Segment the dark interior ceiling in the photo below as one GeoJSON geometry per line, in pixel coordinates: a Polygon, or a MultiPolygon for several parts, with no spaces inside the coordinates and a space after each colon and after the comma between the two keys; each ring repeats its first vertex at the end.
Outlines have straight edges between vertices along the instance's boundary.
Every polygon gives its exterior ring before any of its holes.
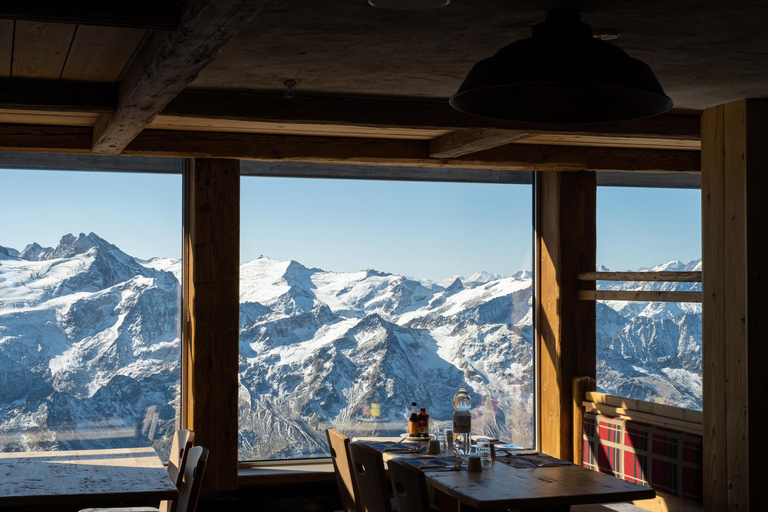
{"type": "Polygon", "coordinates": [[[768,1],[685,0],[589,1],[578,2],[517,0],[455,0],[441,10],[418,12],[386,11],[370,7],[365,0],[275,0],[221,52],[192,85],[199,88],[280,91],[284,79],[298,79],[297,94],[379,95],[396,97],[447,98],[456,91],[471,66],[514,40],[528,36],[532,25],[542,20],[548,8],[562,6],[576,7],[595,29],[614,28],[622,30],[616,45],[650,65],[678,110],[699,110],[736,99],[768,96],[768,1]]]}

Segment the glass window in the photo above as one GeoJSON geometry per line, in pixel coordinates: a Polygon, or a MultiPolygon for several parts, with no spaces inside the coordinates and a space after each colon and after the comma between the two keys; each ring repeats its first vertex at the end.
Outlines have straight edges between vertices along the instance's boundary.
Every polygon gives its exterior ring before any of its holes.
{"type": "Polygon", "coordinates": [[[0,169],[0,358],[0,451],[63,450],[153,446],[167,459],[179,412],[180,336],[181,175],[0,169]]]}
{"type": "Polygon", "coordinates": [[[473,431],[499,437],[525,447],[534,446],[534,392],[532,338],[532,185],[334,180],[243,176],[241,185],[240,406],[239,456],[244,461],[328,456],[325,428],[337,428],[351,436],[398,436],[406,431],[411,401],[428,410],[433,428],[451,424],[454,395],[464,381],[473,399],[473,431]]]}
{"type": "MultiPolygon", "coordinates": [[[[599,391],[629,398],[697,409],[702,408],[702,312],[700,303],[598,301],[597,306],[597,385],[599,391]]],[[[701,190],[613,187],[599,187],[597,199],[598,271],[701,271],[701,190]]],[[[701,283],[667,282],[617,282],[599,281],[597,289],[634,290],[701,291],[701,283]]]]}

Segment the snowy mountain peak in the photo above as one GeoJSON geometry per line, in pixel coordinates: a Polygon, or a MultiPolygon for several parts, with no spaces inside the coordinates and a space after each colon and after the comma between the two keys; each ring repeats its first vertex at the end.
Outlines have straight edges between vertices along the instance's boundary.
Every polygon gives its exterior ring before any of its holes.
{"type": "Polygon", "coordinates": [[[477,272],[473,274],[465,280],[468,282],[473,283],[483,284],[492,281],[498,280],[507,277],[503,274],[493,273],[483,270],[484,271],[477,272]]]}
{"type": "Polygon", "coordinates": [[[445,292],[446,294],[451,295],[460,291],[464,289],[463,283],[462,283],[461,279],[457,277],[446,289],[445,292]]]}
{"type": "Polygon", "coordinates": [[[0,258],[14,258],[14,259],[19,257],[19,251],[13,248],[0,246],[0,258]]]}

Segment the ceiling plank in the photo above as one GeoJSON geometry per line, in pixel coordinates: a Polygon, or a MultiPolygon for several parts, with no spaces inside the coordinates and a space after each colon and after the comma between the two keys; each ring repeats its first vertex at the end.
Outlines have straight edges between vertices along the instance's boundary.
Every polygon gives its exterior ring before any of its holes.
{"type": "Polygon", "coordinates": [[[147,30],[140,29],[88,26],[79,26],[75,36],[65,65],[61,76],[63,80],[112,83],[117,81],[124,67],[138,47],[147,30]]]}
{"type": "Polygon", "coordinates": [[[0,80],[0,109],[29,110],[31,115],[44,115],[50,112],[68,112],[101,113],[113,111],[117,100],[117,87],[113,84],[80,83],[63,81],[15,79],[11,80],[0,80]]]}
{"type": "Polygon", "coordinates": [[[434,158],[453,158],[509,144],[533,136],[526,132],[489,128],[476,128],[459,130],[435,138],[430,143],[430,156],[434,158]]]}
{"type": "Polygon", "coordinates": [[[183,88],[187,86],[237,32],[252,20],[261,9],[266,0],[188,0],[185,4],[180,26],[172,32],[154,32],[141,48],[121,80],[117,108],[113,115],[101,115],[94,128],[92,149],[94,153],[109,154],[119,154],[183,88]]]}
{"type": "MultiPolygon", "coordinates": [[[[614,148],[601,148],[521,145],[510,145],[452,159],[437,159],[429,157],[429,141],[338,137],[322,137],[157,130],[145,130],[139,134],[124,151],[124,155],[170,157],[206,157],[269,161],[287,161],[349,165],[375,165],[444,168],[489,169],[519,171],[582,171],[700,173],[700,152],[691,151],[614,148]]],[[[25,151],[79,153],[90,153],[90,129],[81,127],[22,125],[0,125],[0,151],[25,151]]]]}
{"type": "Polygon", "coordinates": [[[0,78],[5,78],[10,77],[12,57],[14,33],[14,20],[0,20],[0,78]]]}
{"type": "Polygon", "coordinates": [[[5,0],[0,5],[0,18],[42,22],[139,28],[146,29],[174,29],[178,26],[180,17],[180,2],[176,0],[132,0],[128,2],[111,1],[99,2],[63,2],[59,0],[5,0]]]}
{"type": "Polygon", "coordinates": [[[456,111],[445,101],[425,101],[413,99],[349,98],[326,96],[298,96],[288,99],[284,95],[187,89],[172,100],[163,111],[164,115],[185,117],[281,123],[342,125],[369,127],[411,128],[445,130],[458,130],[464,128],[497,128],[535,134],[552,134],[615,137],[700,141],[700,115],[669,114],[633,121],[572,126],[519,123],[481,118],[456,111]]]}
{"type": "Polygon", "coordinates": [[[72,41],[76,30],[76,25],[71,24],[51,23],[18,20],[15,26],[13,56],[11,76],[15,78],[59,79],[72,41]]]}

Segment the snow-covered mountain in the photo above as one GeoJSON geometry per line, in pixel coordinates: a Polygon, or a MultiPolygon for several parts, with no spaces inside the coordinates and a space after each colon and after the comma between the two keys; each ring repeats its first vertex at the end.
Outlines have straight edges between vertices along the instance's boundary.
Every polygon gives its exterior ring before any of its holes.
{"type": "MultiPolygon", "coordinates": [[[[647,303],[616,301],[604,302],[597,303],[597,383],[600,391],[636,399],[661,402],[688,408],[702,409],[702,334],[701,303],[647,303]]],[[[598,282],[598,289],[631,290],[701,291],[701,283],[619,282],[598,282]]],[[[675,261],[640,271],[701,271],[701,259],[686,264],[675,261]]]]}
{"type": "MultiPolygon", "coordinates": [[[[467,280],[455,277],[441,285],[372,270],[339,274],[263,257],[241,265],[240,322],[240,456],[246,459],[316,456],[327,453],[324,429],[332,425],[355,435],[396,434],[403,430],[405,409],[413,400],[426,407],[437,424],[451,420],[453,396],[460,382],[466,382],[475,402],[475,428],[525,446],[532,443],[533,379],[531,276],[527,271],[509,277],[480,273],[467,280]]],[[[92,233],[64,237],[55,249],[30,244],[21,251],[0,247],[0,450],[151,445],[166,450],[175,425],[179,372],[179,261],[165,259],[137,260],[92,233]]],[[[598,304],[599,379],[605,389],[633,397],[652,386],[676,391],[662,395],[679,401],[700,399],[700,379],[695,377],[696,363],[700,372],[700,312],[650,305],[635,313],[631,305],[598,304]]]]}

